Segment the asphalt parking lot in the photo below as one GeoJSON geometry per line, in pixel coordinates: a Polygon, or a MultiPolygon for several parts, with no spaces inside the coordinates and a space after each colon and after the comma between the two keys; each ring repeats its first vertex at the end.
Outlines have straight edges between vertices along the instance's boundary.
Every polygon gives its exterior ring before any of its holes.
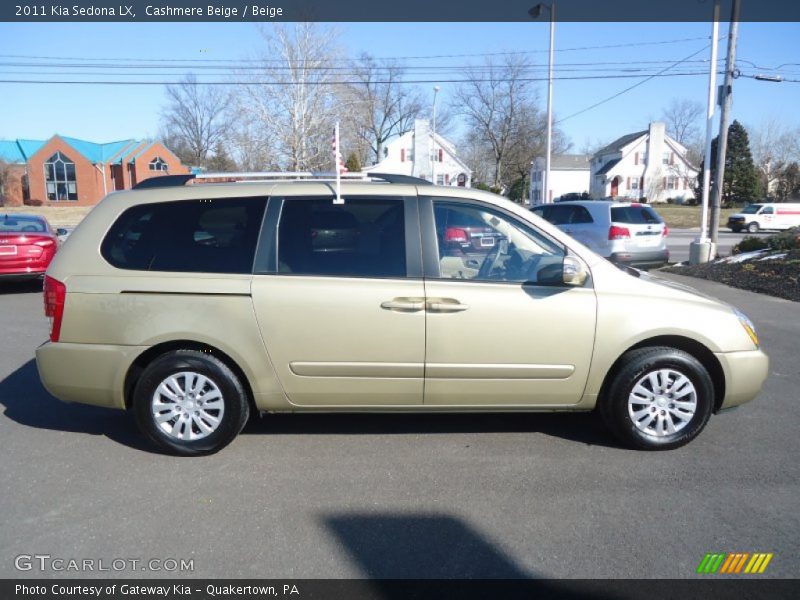
{"type": "Polygon", "coordinates": [[[771,375],[760,398],[738,410],[714,417],[702,436],[686,447],[671,452],[643,453],[619,448],[593,415],[331,415],[269,416],[251,423],[231,446],[210,458],[186,459],[161,455],[142,442],[129,415],[104,409],[59,403],[40,387],[32,352],[47,336],[40,292],[31,286],[1,284],[0,299],[0,470],[3,475],[3,517],[0,527],[0,577],[83,576],[176,576],[172,573],[130,571],[94,573],[17,571],[14,558],[22,554],[45,554],[66,559],[193,559],[193,577],[386,577],[461,578],[501,577],[690,578],[706,552],[774,552],[765,577],[795,577],[800,571],[800,341],[800,305],[711,283],[672,276],[738,306],[754,319],[771,360],[771,375]]]}

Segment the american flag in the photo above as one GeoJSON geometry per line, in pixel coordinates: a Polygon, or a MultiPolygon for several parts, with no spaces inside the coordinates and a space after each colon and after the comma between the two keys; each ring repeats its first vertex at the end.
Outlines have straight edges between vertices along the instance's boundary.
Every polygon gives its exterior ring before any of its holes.
{"type": "Polygon", "coordinates": [[[339,124],[337,122],[334,128],[332,143],[332,152],[333,150],[335,169],[340,173],[347,173],[348,171],[345,165],[339,146],[339,124]]]}

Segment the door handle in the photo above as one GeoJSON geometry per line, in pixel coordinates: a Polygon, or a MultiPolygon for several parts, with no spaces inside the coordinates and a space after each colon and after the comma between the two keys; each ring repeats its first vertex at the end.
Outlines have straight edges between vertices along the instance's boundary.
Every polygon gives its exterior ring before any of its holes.
{"type": "Polygon", "coordinates": [[[435,301],[427,303],[427,310],[438,312],[461,312],[469,309],[469,305],[460,303],[456,301],[454,302],[444,302],[435,301]]]}
{"type": "Polygon", "coordinates": [[[392,300],[382,302],[380,307],[387,310],[408,311],[410,312],[423,310],[425,306],[423,299],[398,297],[392,300]]]}

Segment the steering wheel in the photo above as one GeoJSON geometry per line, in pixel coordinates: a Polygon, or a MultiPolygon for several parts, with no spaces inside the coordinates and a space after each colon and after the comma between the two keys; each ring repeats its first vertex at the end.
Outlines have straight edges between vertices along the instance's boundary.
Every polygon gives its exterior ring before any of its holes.
{"type": "Polygon", "coordinates": [[[492,273],[500,264],[500,258],[501,254],[505,254],[507,250],[508,244],[508,240],[500,240],[487,255],[480,268],[477,277],[479,279],[492,279],[492,273]]]}

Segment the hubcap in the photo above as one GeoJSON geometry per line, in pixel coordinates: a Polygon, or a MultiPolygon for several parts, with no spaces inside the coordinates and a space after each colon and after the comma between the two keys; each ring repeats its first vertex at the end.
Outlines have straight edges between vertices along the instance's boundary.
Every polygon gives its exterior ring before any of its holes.
{"type": "Polygon", "coordinates": [[[633,387],[628,400],[628,410],[630,418],[638,429],[644,433],[656,437],[663,437],[681,431],[693,418],[697,409],[697,393],[694,385],[689,378],[677,371],[670,369],[658,369],[650,372],[641,377],[633,387]]]}
{"type": "Polygon", "coordinates": [[[215,431],[221,422],[224,414],[224,399],[217,385],[210,378],[195,372],[187,371],[173,374],[162,381],[154,392],[151,403],[151,411],[154,419],[159,428],[171,437],[183,441],[190,441],[204,438],[215,431]]]}

